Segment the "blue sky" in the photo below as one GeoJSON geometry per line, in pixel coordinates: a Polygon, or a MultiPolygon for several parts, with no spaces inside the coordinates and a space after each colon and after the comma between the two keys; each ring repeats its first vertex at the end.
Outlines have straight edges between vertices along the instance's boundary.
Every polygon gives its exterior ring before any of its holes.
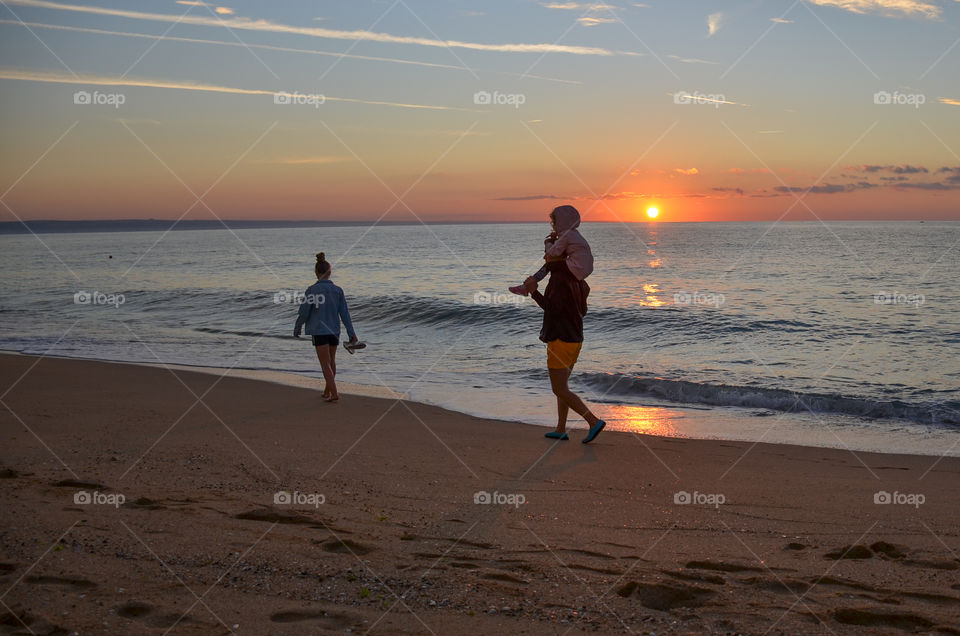
{"type": "Polygon", "coordinates": [[[0,174],[8,185],[6,215],[30,218],[178,217],[209,188],[187,218],[366,218],[487,219],[540,218],[553,201],[572,201],[603,219],[632,218],[650,205],[660,206],[667,220],[719,220],[780,218],[960,218],[960,82],[960,1],[818,0],[811,2],[401,2],[144,2],[9,0],[0,9],[0,83],[5,119],[0,174]],[[304,97],[303,104],[276,103],[277,93],[304,97]],[[75,104],[78,90],[107,101],[75,104]]]}

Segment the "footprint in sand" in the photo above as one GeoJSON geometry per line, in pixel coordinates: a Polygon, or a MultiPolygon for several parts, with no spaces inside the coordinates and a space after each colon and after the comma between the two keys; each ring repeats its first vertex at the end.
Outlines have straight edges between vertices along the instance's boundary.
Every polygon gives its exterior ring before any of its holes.
{"type": "Polygon", "coordinates": [[[119,606],[114,610],[117,616],[138,622],[149,627],[165,629],[169,629],[175,625],[198,625],[203,624],[191,616],[177,613],[166,613],[145,602],[133,601],[119,606]]]}
{"type": "Polygon", "coordinates": [[[768,590],[777,593],[781,593],[795,595],[801,595],[806,593],[812,586],[808,582],[789,579],[769,579],[761,577],[750,577],[738,581],[739,583],[756,588],[768,590]]]}
{"type": "Polygon", "coordinates": [[[876,592],[883,591],[873,586],[855,581],[850,581],[829,576],[811,577],[810,582],[815,585],[840,586],[867,592],[876,592]]]}
{"type": "Polygon", "coordinates": [[[756,567],[726,562],[702,561],[689,561],[685,567],[691,569],[699,569],[726,572],[761,572],[765,569],[756,567]]]}
{"type": "Polygon", "coordinates": [[[278,612],[271,615],[270,620],[277,623],[311,622],[320,628],[332,630],[342,631],[351,627],[359,623],[358,618],[345,614],[330,613],[322,611],[302,610],[294,610],[292,611],[278,612]]]}
{"type": "Polygon", "coordinates": [[[95,482],[88,482],[80,480],[60,480],[52,485],[56,487],[65,487],[85,489],[101,491],[109,489],[104,485],[95,482]]]}
{"type": "Polygon", "coordinates": [[[97,587],[94,582],[84,579],[76,577],[64,577],[41,575],[31,576],[24,579],[26,583],[45,585],[51,585],[64,586],[82,589],[97,587]]]}
{"type": "Polygon", "coordinates": [[[832,560],[849,559],[869,559],[873,557],[873,552],[867,546],[856,544],[858,545],[848,545],[834,550],[825,554],[824,558],[832,560]]]}
{"type": "Polygon", "coordinates": [[[960,566],[957,561],[938,561],[914,559],[906,559],[900,562],[905,565],[930,569],[947,570],[957,570],[960,566]]]}
{"type": "Polygon", "coordinates": [[[22,634],[26,633],[49,636],[54,635],[77,633],[73,630],[49,623],[41,617],[32,615],[21,607],[7,608],[6,612],[0,612],[0,631],[5,634],[22,634]]]}
{"type": "Polygon", "coordinates": [[[617,594],[625,598],[636,597],[645,608],[666,612],[676,608],[688,608],[699,607],[708,599],[717,593],[712,590],[689,586],[659,584],[644,584],[633,581],[618,589],[617,594]]]}
{"type": "Polygon", "coordinates": [[[479,566],[473,563],[467,562],[451,562],[447,565],[454,568],[465,569],[479,569],[479,566]]]}
{"type": "Polygon", "coordinates": [[[869,546],[874,553],[890,559],[900,559],[906,556],[908,549],[904,546],[892,544],[885,541],[878,541],[869,546]]]}
{"type": "Polygon", "coordinates": [[[306,516],[290,512],[274,510],[267,508],[261,508],[234,515],[234,518],[239,519],[282,524],[301,525],[308,525],[312,526],[319,525],[319,522],[306,516]]]}
{"type": "Polygon", "coordinates": [[[669,576],[677,579],[700,582],[704,582],[717,585],[725,585],[726,581],[722,576],[697,573],[693,572],[673,571],[663,569],[661,572],[669,576]]]}
{"type": "Polygon", "coordinates": [[[140,497],[132,501],[127,502],[122,506],[126,508],[149,510],[161,510],[166,509],[166,506],[156,501],[144,497],[140,497]]]}
{"type": "Polygon", "coordinates": [[[893,627],[908,631],[915,631],[926,630],[935,625],[932,621],[915,614],[889,612],[866,609],[842,608],[835,611],[833,615],[834,619],[842,624],[872,627],[893,627]]]}
{"type": "Polygon", "coordinates": [[[568,568],[603,574],[616,575],[622,575],[624,571],[614,568],[600,568],[571,563],[567,565],[568,568]]]}
{"type": "Polygon", "coordinates": [[[349,539],[333,539],[320,545],[326,552],[353,554],[359,556],[366,555],[375,550],[373,548],[363,545],[349,539]]]}

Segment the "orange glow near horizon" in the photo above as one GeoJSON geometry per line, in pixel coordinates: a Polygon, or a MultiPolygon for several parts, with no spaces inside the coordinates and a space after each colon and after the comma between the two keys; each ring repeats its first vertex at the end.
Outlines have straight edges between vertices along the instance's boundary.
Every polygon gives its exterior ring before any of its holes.
{"type": "Polygon", "coordinates": [[[683,420],[686,416],[682,412],[665,407],[643,407],[620,405],[610,405],[604,407],[604,415],[607,421],[614,423],[613,430],[625,431],[640,434],[668,437],[685,437],[681,425],[683,420]]]}

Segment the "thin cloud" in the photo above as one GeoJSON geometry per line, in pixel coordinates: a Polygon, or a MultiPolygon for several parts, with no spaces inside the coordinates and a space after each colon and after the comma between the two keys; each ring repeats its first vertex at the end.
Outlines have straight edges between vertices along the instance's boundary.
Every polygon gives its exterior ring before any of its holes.
{"type": "Polygon", "coordinates": [[[273,22],[268,20],[255,20],[239,17],[222,18],[201,16],[161,14],[103,7],[67,4],[45,0],[6,0],[7,4],[133,19],[175,23],[198,26],[225,27],[243,30],[301,35],[327,39],[376,42],[394,44],[404,44],[440,48],[458,48],[482,51],[532,53],[565,53],[579,55],[612,56],[626,53],[595,47],[538,43],[515,43],[493,44],[452,40],[439,40],[420,37],[394,35],[385,33],[362,30],[347,31],[317,27],[301,27],[273,22]]]}
{"type": "Polygon", "coordinates": [[[717,33],[721,27],[724,17],[722,12],[718,12],[709,15],[707,19],[708,25],[708,37],[711,37],[717,33]]]}
{"type": "Polygon", "coordinates": [[[908,183],[904,182],[891,185],[892,188],[897,189],[912,189],[936,191],[943,191],[960,189],[960,185],[945,184],[941,182],[918,182],[908,183]]]}
{"type": "Polygon", "coordinates": [[[251,163],[281,165],[319,165],[343,163],[355,161],[355,157],[321,156],[314,157],[296,157],[269,159],[255,160],[251,163]]]}
{"type": "Polygon", "coordinates": [[[822,6],[832,6],[859,14],[873,13],[887,17],[918,17],[930,19],[939,19],[943,10],[938,5],[920,0],[809,0],[813,3],[822,6]]]}
{"type": "Polygon", "coordinates": [[[941,103],[949,105],[960,106],[960,99],[946,98],[941,97],[939,100],[941,103]]]}
{"type": "Polygon", "coordinates": [[[555,195],[542,194],[538,195],[508,196],[495,198],[492,200],[503,201],[520,201],[543,200],[552,200],[569,199],[572,197],[563,197],[555,195]]]}
{"type": "Polygon", "coordinates": [[[721,63],[712,61],[695,58],[687,58],[672,54],[668,54],[666,57],[685,63],[694,64],[700,64],[717,65],[721,63]]]}
{"type": "Polygon", "coordinates": [[[605,18],[586,16],[581,17],[577,18],[577,22],[585,26],[595,26],[601,24],[617,23],[617,20],[613,18],[605,18]]]}
{"type": "Polygon", "coordinates": [[[612,5],[602,3],[590,3],[568,2],[545,2],[540,5],[548,9],[570,10],[603,11],[615,9],[612,5]]]}
{"type": "Polygon", "coordinates": [[[953,167],[949,167],[945,166],[936,171],[939,173],[946,173],[952,175],[947,178],[948,183],[960,184],[960,166],[953,167]]]}
{"type": "MultiPolygon", "coordinates": [[[[208,3],[197,0],[176,0],[177,4],[194,7],[212,7],[208,3]]],[[[224,15],[230,15],[234,14],[234,10],[227,7],[218,6],[213,9],[217,14],[224,15]]]]}
{"type": "MultiPolygon", "coordinates": [[[[25,71],[9,69],[0,69],[0,79],[91,86],[124,86],[168,89],[229,94],[275,96],[277,91],[241,88],[185,81],[130,78],[126,77],[82,75],[77,76],[54,72],[32,71],[25,71]]],[[[387,106],[412,109],[477,112],[472,109],[434,105],[405,103],[330,96],[324,96],[325,101],[387,106]]]]}
{"type": "Polygon", "coordinates": [[[815,194],[833,194],[852,191],[853,187],[851,186],[835,184],[827,184],[823,185],[817,185],[810,187],[798,187],[778,186],[774,188],[775,191],[783,193],[803,193],[808,192],[815,194]]]}
{"type": "Polygon", "coordinates": [[[694,176],[699,174],[699,170],[695,167],[686,169],[682,168],[674,168],[674,172],[682,175],[689,176],[694,176]]]}
{"type": "Polygon", "coordinates": [[[928,173],[929,171],[926,167],[920,166],[914,166],[907,164],[901,166],[893,165],[882,165],[867,164],[859,166],[850,166],[849,168],[859,171],[868,173],[887,172],[900,175],[905,174],[915,174],[928,173]]]}
{"type": "MultiPolygon", "coordinates": [[[[330,52],[325,51],[267,45],[183,37],[157,35],[134,32],[113,31],[100,29],[30,22],[22,22],[15,20],[0,20],[0,24],[24,25],[29,27],[123,37],[191,43],[255,49],[333,57],[419,66],[464,71],[470,70],[462,66],[403,59],[330,52]]],[[[583,84],[578,81],[537,76],[528,74],[526,77],[573,84],[583,84]]]]}
{"type": "MultiPolygon", "coordinates": [[[[0,24],[8,24],[38,28],[104,35],[176,42],[193,43],[285,52],[361,60],[436,68],[470,72],[469,67],[404,59],[334,52],[238,42],[148,34],[133,32],[112,31],[100,29],[0,19],[0,24]]],[[[576,85],[582,85],[583,81],[557,78],[526,73],[526,74],[502,71],[501,74],[524,78],[576,85]]]]}
{"type": "Polygon", "coordinates": [[[791,24],[795,22],[792,20],[776,17],[770,19],[770,21],[777,23],[784,24],[791,24]]]}

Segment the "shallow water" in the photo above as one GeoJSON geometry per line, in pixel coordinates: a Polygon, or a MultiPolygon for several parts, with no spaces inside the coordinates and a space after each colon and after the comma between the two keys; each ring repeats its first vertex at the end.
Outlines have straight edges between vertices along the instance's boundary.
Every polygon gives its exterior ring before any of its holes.
{"type": "MultiPolygon", "coordinates": [[[[776,441],[888,451],[956,454],[960,434],[960,300],[957,295],[960,223],[587,224],[581,229],[596,253],[584,347],[571,384],[618,428],[685,436],[776,441]]],[[[289,300],[312,283],[313,254],[322,249],[335,264],[334,281],[345,289],[358,333],[370,346],[353,356],[338,353],[340,379],[351,383],[388,387],[420,400],[475,414],[543,424],[553,422],[556,408],[546,378],[544,345],[537,340],[541,313],[532,301],[504,293],[540,265],[545,224],[513,224],[130,232],[0,236],[4,264],[0,297],[0,348],[37,354],[282,371],[312,377],[321,375],[308,340],[291,339],[297,304],[289,300]],[[79,292],[87,292],[91,303],[75,304],[79,292]]]]}

